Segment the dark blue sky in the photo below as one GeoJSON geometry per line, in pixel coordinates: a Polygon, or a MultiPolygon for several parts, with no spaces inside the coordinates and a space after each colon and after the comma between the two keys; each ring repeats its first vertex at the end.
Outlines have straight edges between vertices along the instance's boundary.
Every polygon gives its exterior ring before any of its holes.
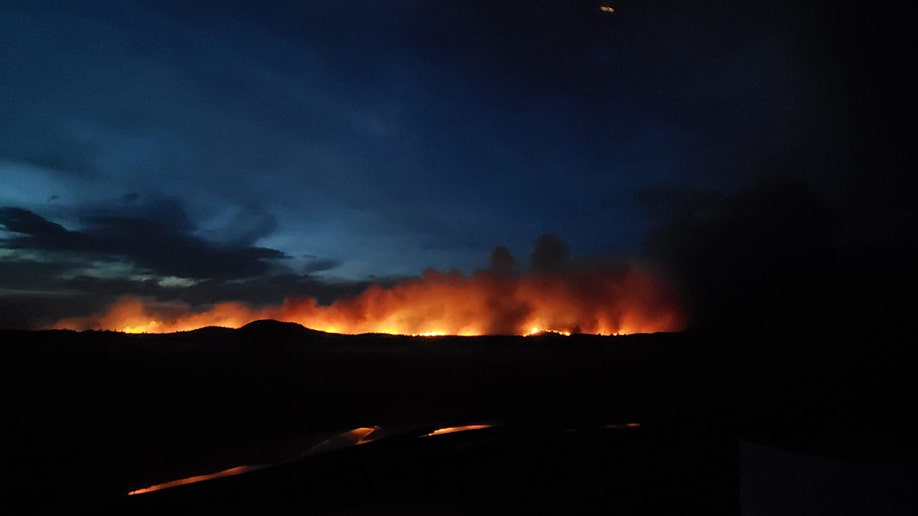
{"type": "MultiPolygon", "coordinates": [[[[894,29],[909,26],[897,13],[848,3],[635,1],[608,2],[617,12],[604,13],[599,2],[373,1],[356,2],[104,1],[4,1],[0,6],[0,278],[4,325],[27,326],[58,313],[79,313],[122,293],[203,303],[226,299],[273,303],[287,295],[313,295],[325,300],[357,290],[365,280],[417,275],[427,268],[467,272],[486,267],[491,249],[504,244],[524,264],[536,237],[550,232],[569,244],[572,256],[648,255],[648,239],[660,257],[676,253],[659,242],[688,207],[706,208],[778,178],[792,182],[833,215],[834,242],[888,240],[911,232],[913,188],[902,178],[904,126],[895,117],[910,86],[902,78],[909,44],[894,29]],[[900,228],[887,235],[891,220],[903,221],[900,228]]],[[[782,193],[761,204],[780,213],[782,193]]]]}

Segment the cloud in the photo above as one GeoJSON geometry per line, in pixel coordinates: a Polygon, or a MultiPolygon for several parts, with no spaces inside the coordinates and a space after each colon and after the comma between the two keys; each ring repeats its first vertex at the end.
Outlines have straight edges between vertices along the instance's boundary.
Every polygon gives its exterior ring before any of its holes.
{"type": "Polygon", "coordinates": [[[158,303],[182,302],[191,307],[206,307],[219,300],[236,299],[257,305],[281,303],[288,296],[306,296],[325,304],[344,296],[353,296],[366,287],[367,282],[336,282],[314,278],[313,273],[329,270],[341,264],[341,260],[310,256],[299,272],[286,254],[273,248],[256,246],[250,243],[272,234],[276,225],[272,218],[252,208],[244,213],[253,221],[247,224],[241,212],[218,221],[234,227],[203,230],[191,220],[181,203],[168,197],[130,193],[91,205],[76,205],[64,211],[66,222],[62,224],[35,211],[15,206],[0,207],[0,327],[43,328],[64,317],[83,316],[101,311],[123,296],[137,296],[158,303]]]}
{"type": "Polygon", "coordinates": [[[31,211],[16,207],[0,207],[0,225],[14,235],[0,241],[0,246],[10,250],[46,253],[65,253],[81,255],[85,261],[98,260],[121,260],[134,265],[141,271],[155,275],[202,279],[225,279],[253,277],[269,272],[274,261],[288,257],[282,252],[274,249],[251,246],[219,244],[196,236],[186,215],[175,205],[170,205],[168,210],[156,209],[154,217],[140,215],[112,214],[93,215],[85,218],[86,229],[81,231],[69,230],[31,211]]]}
{"type": "Polygon", "coordinates": [[[305,273],[309,274],[326,271],[336,268],[342,263],[341,260],[310,258],[307,262],[304,268],[305,273]]]}
{"type": "Polygon", "coordinates": [[[68,238],[71,234],[67,230],[60,225],[50,222],[43,218],[27,210],[14,207],[4,207],[0,209],[0,222],[7,231],[20,234],[29,235],[38,246],[45,241],[63,240],[68,238]]]}

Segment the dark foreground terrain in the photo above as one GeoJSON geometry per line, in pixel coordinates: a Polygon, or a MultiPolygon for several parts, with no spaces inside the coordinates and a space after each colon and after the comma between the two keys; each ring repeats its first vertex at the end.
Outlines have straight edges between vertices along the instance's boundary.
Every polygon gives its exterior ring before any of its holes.
{"type": "Polygon", "coordinates": [[[521,513],[738,514],[794,513],[801,493],[818,493],[827,500],[808,500],[807,512],[843,513],[853,496],[877,514],[910,514],[918,507],[909,487],[917,481],[918,452],[910,420],[913,364],[902,339],[884,335],[757,336],[684,333],[611,337],[542,335],[537,337],[425,338],[326,335],[293,325],[262,321],[237,330],[213,328],[171,335],[129,335],[107,332],[0,332],[2,388],[1,513],[45,512],[134,514],[227,513],[268,514],[349,514],[365,511],[387,514],[521,513]],[[244,474],[129,497],[129,491],[240,466],[260,466],[244,474]],[[811,466],[822,459],[853,470],[846,483],[823,473],[837,466],[811,466]],[[858,473],[876,479],[878,470],[884,484],[870,492],[858,473]],[[798,482],[796,499],[775,486],[790,479],[798,482]],[[471,431],[444,433],[436,429],[479,424],[471,431]],[[779,460],[761,450],[774,450],[779,460]]]}

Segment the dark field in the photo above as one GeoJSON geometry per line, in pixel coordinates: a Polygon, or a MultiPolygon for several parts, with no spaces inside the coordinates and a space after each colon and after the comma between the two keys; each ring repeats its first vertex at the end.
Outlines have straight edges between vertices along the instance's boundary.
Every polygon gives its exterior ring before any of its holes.
{"type": "MultiPolygon", "coordinates": [[[[3,399],[2,461],[3,505],[20,503],[40,513],[59,508],[69,513],[285,512],[343,514],[366,510],[394,514],[609,512],[640,514],[704,511],[710,514],[756,514],[744,478],[767,483],[794,473],[794,460],[777,470],[754,470],[738,454],[738,442],[793,455],[843,461],[861,472],[880,467],[893,483],[914,482],[918,458],[909,421],[913,366],[902,340],[878,335],[829,336],[662,334],[619,337],[569,336],[450,338],[326,335],[283,323],[258,322],[239,330],[211,329],[172,335],[129,335],[106,332],[1,332],[3,399]],[[280,464],[250,474],[139,496],[126,497],[128,491],[179,478],[253,464],[280,464]],[[376,442],[290,461],[333,435],[358,427],[381,427],[376,442]],[[435,428],[482,423],[493,425],[485,430],[418,439],[435,428]]],[[[879,514],[906,514],[914,509],[915,497],[885,497],[870,506],[879,514]]],[[[848,492],[851,485],[820,486],[821,492],[848,492]]],[[[777,491],[766,490],[751,495],[769,498],[777,491]]],[[[836,511],[831,500],[825,500],[826,513],[836,511]]]]}

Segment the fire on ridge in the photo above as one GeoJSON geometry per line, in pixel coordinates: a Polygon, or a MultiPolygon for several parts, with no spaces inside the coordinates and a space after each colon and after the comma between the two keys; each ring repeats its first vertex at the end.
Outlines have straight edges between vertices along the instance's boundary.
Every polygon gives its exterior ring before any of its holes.
{"type": "Polygon", "coordinates": [[[390,287],[373,285],[355,297],[337,300],[329,305],[321,305],[311,297],[289,297],[280,305],[253,307],[237,301],[221,302],[202,308],[178,302],[159,302],[133,297],[122,298],[103,313],[87,317],[69,318],[58,321],[54,328],[111,330],[135,333],[165,333],[191,330],[209,326],[237,328],[255,320],[266,319],[297,323],[312,329],[341,334],[378,333],[421,336],[458,335],[462,336],[588,333],[606,335],[682,330],[684,317],[670,289],[652,274],[635,268],[599,269],[562,273],[517,275],[481,271],[466,277],[458,272],[446,273],[428,270],[421,277],[411,278],[390,287]]]}

